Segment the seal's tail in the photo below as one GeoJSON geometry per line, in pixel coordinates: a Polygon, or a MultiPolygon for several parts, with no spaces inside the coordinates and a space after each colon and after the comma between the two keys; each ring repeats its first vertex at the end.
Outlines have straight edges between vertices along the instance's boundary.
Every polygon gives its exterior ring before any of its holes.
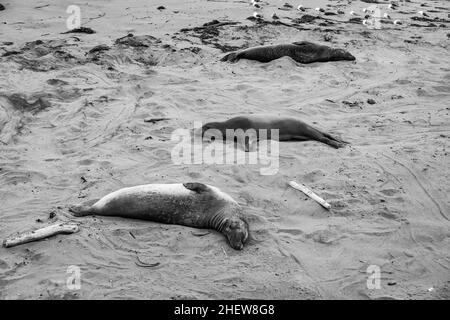
{"type": "Polygon", "coordinates": [[[313,127],[311,132],[310,130],[310,139],[315,140],[326,144],[337,149],[345,147],[345,145],[350,143],[343,140],[337,138],[327,133],[321,131],[313,127]]]}
{"type": "Polygon", "coordinates": [[[345,147],[349,142],[342,140],[338,138],[334,137],[327,133],[321,132],[322,136],[323,136],[321,140],[318,140],[335,148],[337,148],[336,149],[345,147]]]}
{"type": "Polygon", "coordinates": [[[224,56],[221,60],[222,61],[224,61],[235,62],[239,60],[238,54],[237,52],[234,52],[230,53],[224,56]]]}

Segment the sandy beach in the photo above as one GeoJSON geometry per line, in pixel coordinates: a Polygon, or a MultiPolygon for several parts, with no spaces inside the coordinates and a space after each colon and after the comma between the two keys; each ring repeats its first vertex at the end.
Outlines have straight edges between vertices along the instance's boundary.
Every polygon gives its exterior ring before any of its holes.
{"type": "Polygon", "coordinates": [[[0,299],[450,299],[450,139],[450,2],[443,0],[399,1],[395,10],[387,8],[390,2],[379,1],[378,7],[393,19],[382,19],[379,30],[362,24],[369,1],[302,0],[305,11],[296,10],[300,2],[265,0],[257,10],[249,1],[99,0],[76,3],[64,0],[0,0],[5,9],[0,12],[0,240],[17,233],[61,221],[79,223],[79,233],[57,236],[11,248],[0,248],[0,299]],[[239,252],[231,248],[224,237],[215,231],[112,217],[73,218],[67,207],[101,197],[122,187],[153,183],[174,183],[196,181],[220,187],[244,208],[255,241],[239,252]],[[239,115],[261,113],[300,119],[351,143],[338,150],[317,142],[279,142],[279,171],[273,175],[260,175],[260,165],[210,164],[176,164],[171,160],[172,132],[181,128],[192,129],[195,121],[219,121],[239,115]],[[289,43],[307,41],[348,50],[357,60],[299,64],[287,56],[267,63],[248,60],[231,63],[219,61],[226,53],[255,46],[289,43]],[[79,5],[82,25],[96,33],[67,33],[67,7],[79,5]],[[332,205],[330,211],[287,184],[291,179],[306,185],[332,205]],[[66,286],[69,265],[81,269],[81,289],[72,291],[66,286]],[[381,268],[381,288],[367,288],[369,265],[381,268]],[[155,266],[148,268],[139,266],[138,260],[155,266]],[[263,19],[249,19],[256,10],[263,19]],[[148,122],[157,117],[165,120],[148,122]]]}

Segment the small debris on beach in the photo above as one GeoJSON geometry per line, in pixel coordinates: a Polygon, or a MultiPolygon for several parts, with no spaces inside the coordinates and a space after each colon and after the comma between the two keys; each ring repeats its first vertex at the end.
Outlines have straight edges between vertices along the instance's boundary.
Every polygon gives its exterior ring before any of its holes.
{"type": "Polygon", "coordinates": [[[103,51],[110,50],[110,47],[104,44],[96,46],[94,48],[90,49],[88,53],[92,53],[99,52],[103,51]]]}
{"type": "Polygon", "coordinates": [[[149,123],[153,123],[153,124],[161,121],[170,120],[170,118],[152,118],[150,119],[144,119],[144,122],[149,123]]]}
{"type": "Polygon", "coordinates": [[[257,19],[262,19],[263,16],[261,16],[263,15],[257,12],[254,12],[253,15],[254,18],[257,19]]]}
{"type": "Polygon", "coordinates": [[[331,207],[331,205],[323,199],[316,194],[311,190],[305,186],[294,181],[290,181],[288,184],[293,188],[303,192],[305,194],[309,197],[317,202],[321,205],[326,209],[329,210],[331,207]]]}
{"type": "Polygon", "coordinates": [[[88,27],[81,27],[79,28],[71,29],[71,30],[64,32],[61,34],[75,33],[79,33],[92,34],[97,33],[94,30],[88,27]]]}

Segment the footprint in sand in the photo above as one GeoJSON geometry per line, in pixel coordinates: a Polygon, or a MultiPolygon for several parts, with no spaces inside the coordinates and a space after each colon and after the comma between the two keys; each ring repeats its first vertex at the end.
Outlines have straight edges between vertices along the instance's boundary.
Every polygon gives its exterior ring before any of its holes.
{"type": "Polygon", "coordinates": [[[384,209],[379,212],[379,215],[387,219],[394,220],[399,220],[400,216],[391,210],[384,209]]]}
{"type": "Polygon", "coordinates": [[[399,191],[395,189],[383,189],[385,190],[381,190],[380,193],[382,193],[384,195],[391,197],[397,194],[399,191]]]}
{"type": "Polygon", "coordinates": [[[302,235],[305,233],[301,230],[297,229],[279,229],[278,231],[277,229],[277,233],[284,233],[296,236],[302,235]]]}
{"type": "Polygon", "coordinates": [[[336,243],[339,240],[345,237],[345,236],[331,230],[325,229],[323,230],[318,230],[306,235],[306,238],[312,239],[314,241],[322,244],[326,244],[328,245],[336,243]]]}

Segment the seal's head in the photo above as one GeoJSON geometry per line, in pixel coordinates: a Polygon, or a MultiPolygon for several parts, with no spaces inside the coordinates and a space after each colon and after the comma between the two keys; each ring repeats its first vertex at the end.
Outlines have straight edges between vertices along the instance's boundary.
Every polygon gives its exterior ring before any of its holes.
{"type": "Polygon", "coordinates": [[[224,226],[223,232],[227,238],[230,244],[230,246],[237,250],[242,250],[249,237],[249,228],[247,222],[241,218],[238,217],[228,218],[224,226]]]}
{"type": "Polygon", "coordinates": [[[357,59],[351,54],[347,51],[342,49],[332,49],[332,56],[336,58],[336,60],[342,60],[353,61],[357,59]]]}
{"type": "Polygon", "coordinates": [[[212,129],[216,129],[221,131],[222,133],[223,129],[223,124],[220,122],[209,122],[202,126],[202,136],[204,136],[206,131],[212,129]]]}

